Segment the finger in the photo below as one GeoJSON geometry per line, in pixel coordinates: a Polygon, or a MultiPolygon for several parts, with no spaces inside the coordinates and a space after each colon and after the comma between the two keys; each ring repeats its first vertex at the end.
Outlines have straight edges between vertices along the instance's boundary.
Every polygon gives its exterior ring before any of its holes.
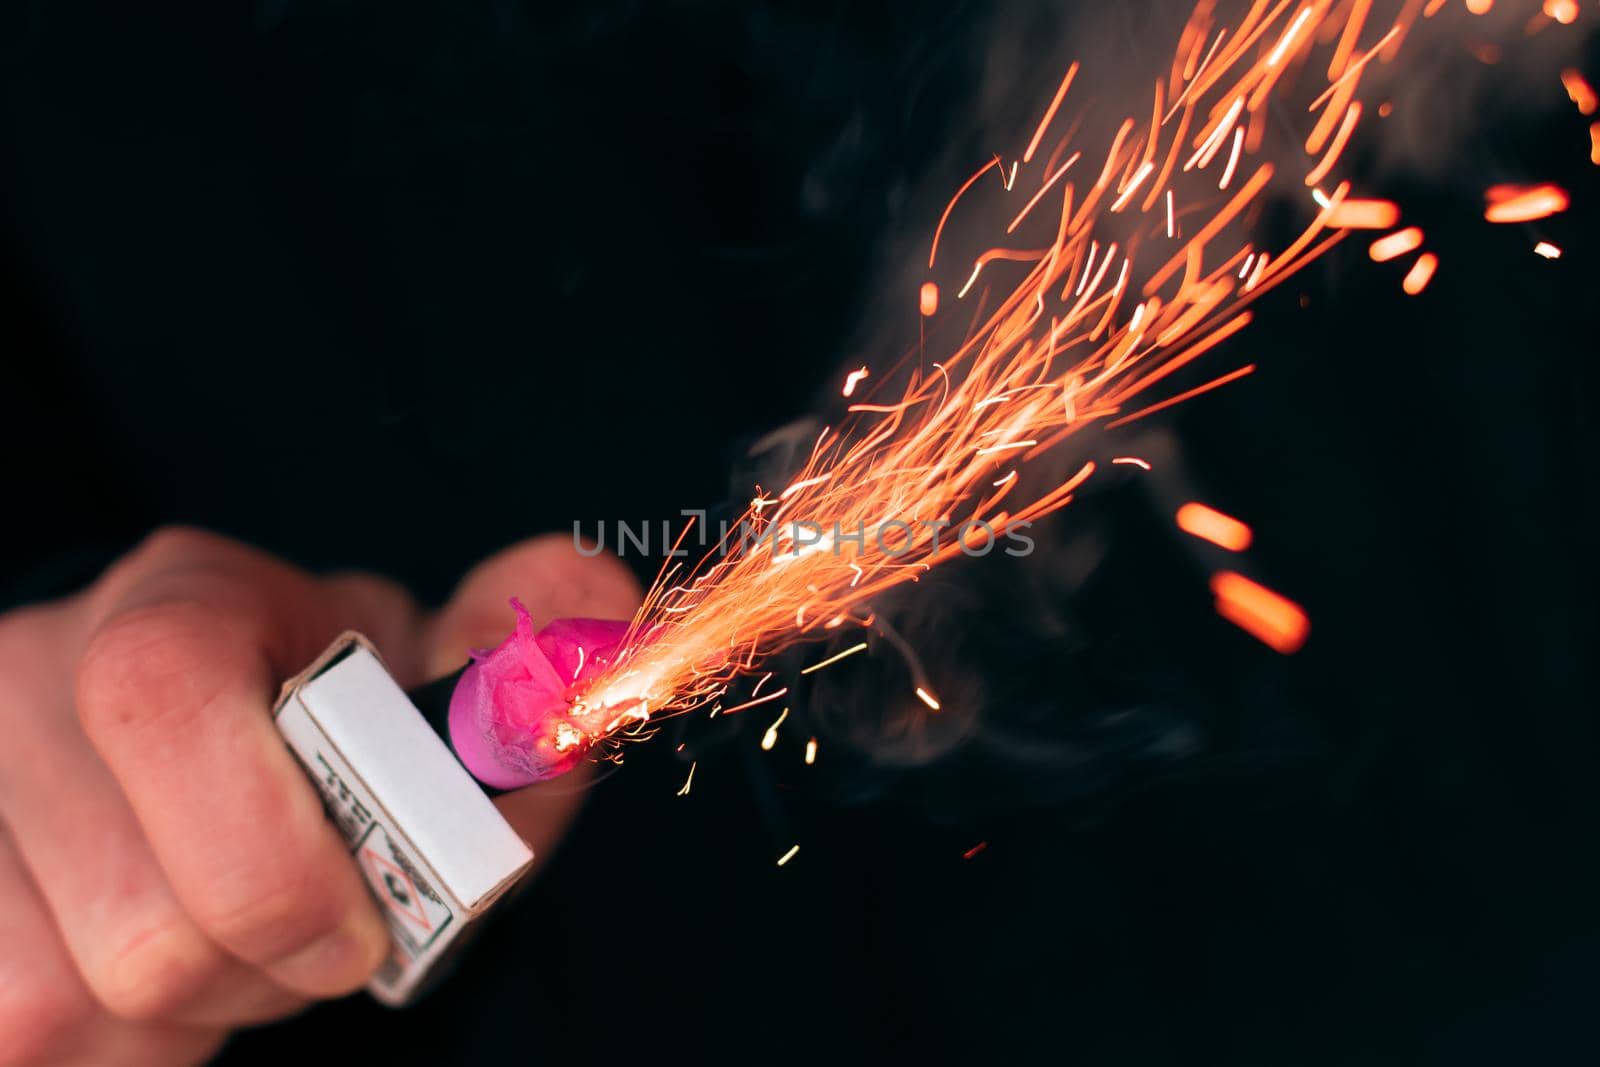
{"type": "MultiPolygon", "coordinates": [[[[424,657],[434,675],[444,674],[462,664],[470,648],[494,646],[504,639],[514,622],[507,600],[516,595],[530,611],[536,629],[559,617],[631,619],[643,595],[636,580],[622,563],[611,555],[582,556],[566,536],[552,535],[523,542],[484,561],[463,579],[449,602],[428,627],[424,657]]],[[[496,805],[542,861],[559,840],[581,801],[590,766],[586,764],[579,772],[496,798],[496,805]]]]}
{"type": "Polygon", "coordinates": [[[70,686],[74,652],[71,634],[80,605],[41,607],[11,614],[0,626],[0,672],[5,710],[12,712],[6,723],[7,744],[0,746],[0,817],[9,817],[16,846],[39,889],[79,973],[98,1002],[116,1016],[135,1020],[170,1019],[195,1023],[258,1022],[295,1011],[300,1002],[228,955],[184,915],[114,780],[92,750],[72,712],[70,686]]]}
{"type": "Polygon", "coordinates": [[[5,833],[0,831],[0,944],[6,947],[0,954],[0,1067],[16,1065],[69,1064],[199,1063],[220,1045],[221,1035],[215,1031],[136,1026],[101,1015],[87,989],[81,984],[50,917],[5,833]]]}
{"type": "Polygon", "coordinates": [[[319,799],[270,723],[270,703],[280,679],[301,666],[344,625],[372,623],[340,611],[311,578],[265,555],[207,537],[185,534],[146,552],[157,559],[145,572],[124,580],[85,650],[78,673],[77,706],[85,731],[126,797],[176,897],[202,930],[233,954],[259,967],[289,990],[311,996],[338,995],[360,987],[386,954],[389,936],[334,828],[326,821],[319,799]]]}
{"type": "Polygon", "coordinates": [[[510,597],[520,598],[531,614],[536,629],[560,617],[631,618],[643,596],[634,575],[616,558],[607,553],[585,558],[565,535],[549,535],[519,543],[483,561],[464,577],[445,606],[426,628],[424,658],[432,677],[459,668],[471,648],[497,645],[510,631],[515,621],[507,603],[510,597]]]}

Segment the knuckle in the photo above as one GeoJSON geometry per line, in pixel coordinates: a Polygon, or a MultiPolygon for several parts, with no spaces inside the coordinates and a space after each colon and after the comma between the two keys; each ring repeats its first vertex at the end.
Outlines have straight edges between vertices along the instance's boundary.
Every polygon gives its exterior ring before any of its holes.
{"type": "Polygon", "coordinates": [[[124,939],[90,969],[85,977],[97,1000],[114,1015],[130,1021],[145,1022],[169,1018],[197,997],[221,973],[224,957],[185,922],[175,916],[124,939]]]}
{"type": "Polygon", "coordinates": [[[57,1062],[69,1049],[74,1036],[88,1016],[90,1007],[76,988],[60,984],[35,984],[0,988],[0,1065],[25,1065],[57,1062]]]}
{"type": "Polygon", "coordinates": [[[182,562],[213,555],[230,547],[232,543],[217,535],[195,527],[180,525],[167,525],[153,531],[130,553],[130,558],[151,564],[182,562]]]}
{"type": "Polygon", "coordinates": [[[125,611],[106,621],[91,637],[79,663],[76,681],[77,708],[86,729],[94,736],[96,731],[128,726],[142,718],[205,706],[220,687],[218,664],[210,652],[218,646],[216,635],[230,627],[225,614],[203,600],[177,599],[157,602],[125,611]]]}
{"type": "Polygon", "coordinates": [[[260,879],[231,894],[219,886],[197,920],[220,943],[239,956],[255,964],[270,963],[301,950],[338,931],[344,916],[340,904],[326,889],[326,879],[318,879],[309,870],[292,877],[279,870],[270,880],[260,879]]]}

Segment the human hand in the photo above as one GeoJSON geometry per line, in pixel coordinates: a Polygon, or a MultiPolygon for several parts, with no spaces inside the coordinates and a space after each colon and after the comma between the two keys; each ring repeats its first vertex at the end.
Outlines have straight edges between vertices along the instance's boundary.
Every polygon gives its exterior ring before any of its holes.
{"type": "MultiPolygon", "coordinates": [[[[372,640],[401,685],[409,687],[461,666],[468,648],[498,643],[510,625],[507,597],[519,595],[540,625],[558,616],[629,617],[641,596],[629,572],[611,557],[584,558],[561,536],[542,537],[507,550],[470,571],[443,610],[425,615],[398,585],[367,575],[312,576],[257,550],[196,530],[158,532],[78,596],[0,615],[0,1064],[170,1065],[203,1062],[235,1027],[285,1017],[315,999],[339,996],[360,988],[387,953],[388,932],[322,805],[270,722],[270,708],[280,682],[306,665],[339,631],[356,628],[372,640]]],[[[580,800],[570,780],[502,796],[495,801],[539,856],[557,840],[580,800]]]]}

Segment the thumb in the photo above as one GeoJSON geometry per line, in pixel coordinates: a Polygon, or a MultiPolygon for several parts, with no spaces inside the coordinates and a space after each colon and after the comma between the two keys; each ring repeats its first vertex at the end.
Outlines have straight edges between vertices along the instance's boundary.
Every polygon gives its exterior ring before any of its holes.
{"type": "Polygon", "coordinates": [[[535,630],[557,618],[576,617],[628,620],[641,604],[642,591],[630,571],[616,558],[606,553],[585,558],[568,537],[556,534],[527,540],[493,555],[473,568],[459,583],[447,605],[428,624],[425,635],[425,662],[431,678],[460,668],[470,649],[498,645],[513,628],[515,620],[507,600],[517,596],[530,612],[535,630]]]}
{"type": "MultiPolygon", "coordinates": [[[[607,554],[586,557],[578,552],[570,537],[548,535],[516,544],[479,563],[460,582],[447,605],[425,625],[423,657],[430,678],[456,670],[466,661],[469,649],[498,645],[512,629],[515,621],[508,599],[517,596],[530,613],[535,630],[557,618],[582,617],[625,620],[631,618],[642,600],[641,589],[629,570],[616,558],[607,554]]],[[[586,764],[571,774],[498,797],[495,804],[533,849],[539,860],[555,845],[579,806],[592,765],[586,764]]]]}

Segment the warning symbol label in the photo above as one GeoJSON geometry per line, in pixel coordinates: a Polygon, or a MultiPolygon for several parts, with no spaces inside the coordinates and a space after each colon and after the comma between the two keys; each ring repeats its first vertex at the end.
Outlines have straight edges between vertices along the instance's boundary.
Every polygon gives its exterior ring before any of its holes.
{"type": "Polygon", "coordinates": [[[385,915],[398,942],[414,957],[423,953],[449,923],[453,916],[451,909],[435,890],[422,879],[414,862],[402,851],[380,823],[373,822],[356,847],[355,854],[363,874],[374,894],[384,907],[385,915]]]}

